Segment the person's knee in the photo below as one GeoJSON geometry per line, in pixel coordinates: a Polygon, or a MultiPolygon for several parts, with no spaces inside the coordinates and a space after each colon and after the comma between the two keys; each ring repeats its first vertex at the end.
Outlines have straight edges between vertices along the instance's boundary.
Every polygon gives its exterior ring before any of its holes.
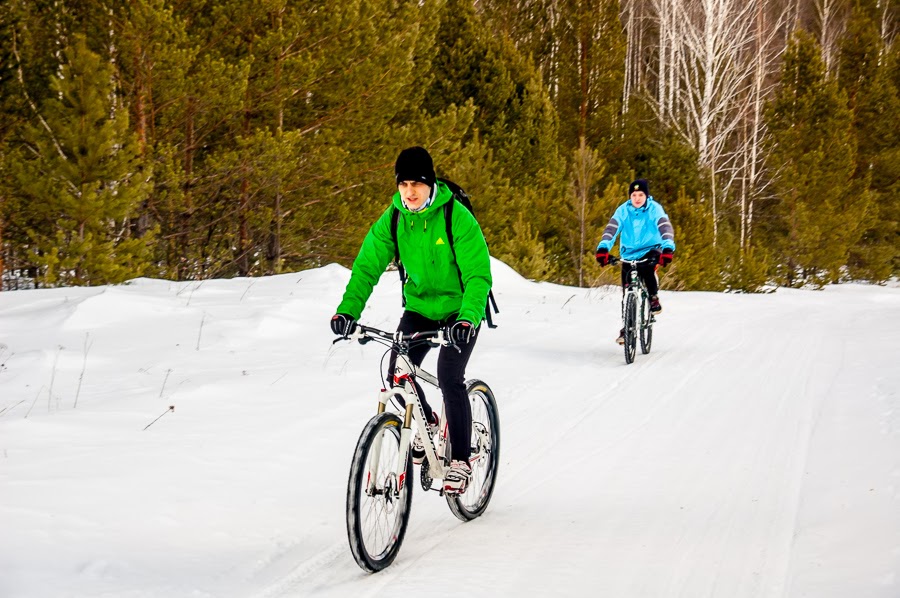
{"type": "Polygon", "coordinates": [[[439,367],[438,377],[440,386],[446,401],[451,397],[465,396],[465,382],[463,373],[456,370],[442,371],[439,367]]]}

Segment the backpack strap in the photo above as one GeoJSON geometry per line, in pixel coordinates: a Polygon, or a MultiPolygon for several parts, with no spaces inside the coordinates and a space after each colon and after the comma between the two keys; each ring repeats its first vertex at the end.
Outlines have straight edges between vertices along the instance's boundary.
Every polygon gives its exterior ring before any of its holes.
{"type": "MultiPolygon", "coordinates": [[[[456,262],[456,256],[455,247],[453,239],[452,216],[454,206],[458,201],[455,196],[451,200],[444,205],[444,210],[446,232],[449,246],[456,262]]],[[[487,323],[489,328],[497,328],[497,325],[493,323],[491,312],[491,306],[495,313],[499,313],[491,288],[488,295],[488,302],[485,307],[485,314],[487,323]]],[[[464,285],[461,272],[457,266],[457,271],[459,278],[460,286],[464,291],[464,285]]]]}
{"type": "MultiPolygon", "coordinates": [[[[455,195],[451,200],[444,204],[443,210],[445,219],[445,224],[447,239],[450,248],[455,262],[457,259],[453,237],[452,216],[454,206],[457,202],[455,195]]],[[[457,271],[461,289],[465,289],[464,288],[461,272],[457,266],[457,271]]]]}
{"type": "Polygon", "coordinates": [[[401,290],[402,306],[405,307],[406,303],[405,294],[403,290],[407,277],[406,276],[405,270],[400,259],[398,239],[398,231],[400,212],[398,208],[394,207],[391,217],[391,227],[390,225],[391,234],[394,246],[394,260],[397,267],[401,282],[401,290]]]}

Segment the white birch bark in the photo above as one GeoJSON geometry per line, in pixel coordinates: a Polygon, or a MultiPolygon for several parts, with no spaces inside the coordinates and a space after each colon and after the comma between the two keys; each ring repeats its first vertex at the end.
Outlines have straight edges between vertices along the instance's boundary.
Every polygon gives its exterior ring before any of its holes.
{"type": "MultiPolygon", "coordinates": [[[[765,184],[763,145],[765,137],[763,111],[786,39],[785,26],[797,18],[799,3],[789,1],[775,17],[767,20],[764,15],[775,11],[768,0],[647,0],[657,32],[655,63],[648,68],[638,63],[631,49],[631,32],[629,39],[630,69],[649,70],[657,117],[675,129],[697,152],[701,166],[710,173],[710,200],[713,215],[714,237],[717,241],[722,202],[736,189],[741,221],[741,244],[749,243],[754,198],[759,196],[765,184]]],[[[629,86],[634,91],[637,73],[631,73],[629,86]]],[[[635,0],[630,0],[628,10],[634,12],[635,0]]]]}
{"type": "Polygon", "coordinates": [[[815,0],[814,4],[819,32],[819,42],[822,48],[823,59],[828,72],[833,73],[836,66],[836,61],[839,48],[839,39],[846,25],[846,15],[847,11],[846,0],[815,0]]]}

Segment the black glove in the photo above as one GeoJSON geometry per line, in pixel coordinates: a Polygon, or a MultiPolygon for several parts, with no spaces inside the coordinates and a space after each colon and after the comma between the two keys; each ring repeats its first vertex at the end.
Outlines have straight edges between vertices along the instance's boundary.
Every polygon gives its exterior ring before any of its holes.
{"type": "Polygon", "coordinates": [[[448,332],[450,338],[450,342],[455,345],[466,345],[474,339],[476,332],[476,327],[470,322],[463,320],[458,320],[449,327],[448,332]]]}
{"type": "Polygon", "coordinates": [[[610,260],[610,255],[608,250],[604,248],[598,248],[595,257],[597,261],[602,267],[608,265],[610,260]]]}
{"type": "Polygon", "coordinates": [[[332,332],[337,335],[344,337],[348,336],[354,332],[356,328],[356,320],[348,315],[339,313],[333,316],[330,323],[332,332]]]}
{"type": "Polygon", "coordinates": [[[665,267],[670,263],[671,263],[674,257],[674,251],[671,249],[664,249],[660,255],[658,262],[660,266],[665,267]]]}

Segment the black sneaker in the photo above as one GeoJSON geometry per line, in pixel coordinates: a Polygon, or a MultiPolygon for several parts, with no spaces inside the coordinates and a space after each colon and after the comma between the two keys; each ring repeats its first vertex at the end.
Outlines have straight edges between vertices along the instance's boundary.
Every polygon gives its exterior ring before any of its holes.
{"type": "Polygon", "coordinates": [[[623,327],[620,331],[618,338],[616,340],[617,344],[622,345],[624,345],[625,341],[625,330],[623,327]]]}
{"type": "Polygon", "coordinates": [[[661,305],[659,301],[658,296],[650,296],[650,310],[651,314],[657,315],[657,314],[661,313],[662,309],[661,305]]]}

